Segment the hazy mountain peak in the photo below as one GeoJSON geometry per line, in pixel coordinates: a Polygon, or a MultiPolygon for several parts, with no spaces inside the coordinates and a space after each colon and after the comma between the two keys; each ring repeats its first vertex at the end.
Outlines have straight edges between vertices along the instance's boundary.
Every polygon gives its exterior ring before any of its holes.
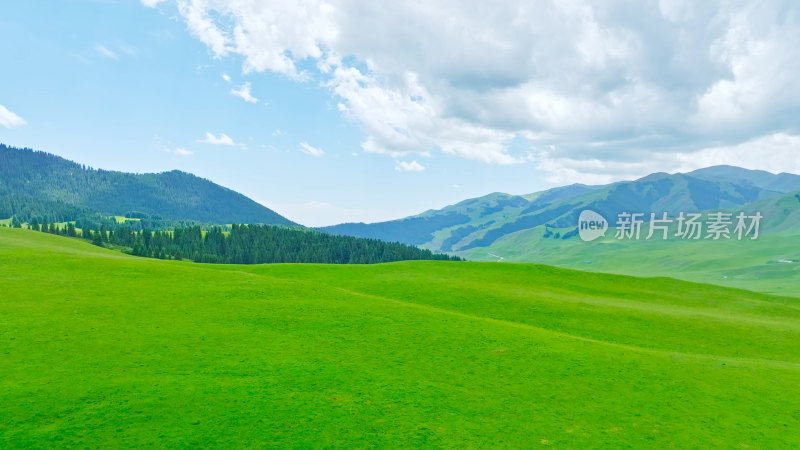
{"type": "Polygon", "coordinates": [[[725,182],[738,185],[750,185],[762,189],[773,191],[780,193],[785,193],[800,189],[800,175],[788,173],[775,174],[761,170],[752,170],[734,166],[724,165],[719,165],[696,170],[688,173],[686,175],[699,179],[718,182],[725,182]]]}
{"type": "Polygon", "coordinates": [[[638,179],[633,182],[643,182],[654,181],[670,177],[674,175],[664,172],[657,172],[645,176],[638,179]]]}

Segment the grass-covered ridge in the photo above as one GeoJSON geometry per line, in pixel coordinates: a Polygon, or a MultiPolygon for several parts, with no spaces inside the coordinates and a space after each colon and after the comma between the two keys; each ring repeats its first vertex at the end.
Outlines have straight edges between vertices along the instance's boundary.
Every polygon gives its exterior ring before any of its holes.
{"type": "Polygon", "coordinates": [[[223,266],[137,258],[95,247],[81,241],[24,230],[0,228],[0,443],[0,447],[278,446],[525,447],[738,447],[770,448],[800,446],[800,300],[661,278],[646,279],[579,272],[536,265],[430,262],[410,262],[368,266],[297,265],[223,266]]]}

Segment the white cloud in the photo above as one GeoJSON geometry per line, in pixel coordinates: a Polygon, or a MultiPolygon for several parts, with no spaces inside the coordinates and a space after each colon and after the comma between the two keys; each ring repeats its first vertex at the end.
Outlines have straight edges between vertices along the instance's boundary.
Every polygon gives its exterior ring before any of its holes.
{"type": "Polygon", "coordinates": [[[306,75],[297,70],[295,61],[310,58],[318,59],[323,56],[322,43],[335,39],[338,32],[332,25],[332,17],[335,12],[334,6],[324,1],[300,0],[293,2],[276,2],[266,3],[261,1],[227,2],[209,2],[205,0],[178,0],[178,7],[191,33],[211,49],[215,57],[219,58],[231,52],[247,55],[243,68],[245,73],[269,71],[278,72],[297,79],[305,79],[306,75]],[[223,25],[217,12],[233,20],[223,25]]]}
{"type": "Polygon", "coordinates": [[[159,4],[163,2],[165,0],[141,0],[141,3],[145,6],[150,8],[154,8],[159,4]]]}
{"type": "Polygon", "coordinates": [[[217,136],[207,131],[203,139],[197,140],[198,143],[202,143],[216,145],[237,146],[245,148],[244,144],[240,144],[235,142],[232,138],[227,135],[223,133],[217,136]]]}
{"type": "Polygon", "coordinates": [[[13,128],[23,126],[27,124],[25,120],[13,112],[9,110],[4,106],[0,104],[0,125],[7,128],[13,128]]]}
{"type": "Polygon", "coordinates": [[[735,147],[779,135],[800,136],[800,76],[800,3],[790,0],[766,0],[761,2],[660,0],[633,3],[541,0],[511,0],[501,5],[479,1],[397,2],[365,2],[353,0],[300,0],[293,2],[179,0],[179,11],[191,33],[206,44],[215,57],[240,55],[244,72],[276,72],[301,81],[311,78],[298,67],[312,63],[344,113],[364,129],[363,150],[397,157],[440,151],[488,163],[511,164],[526,162],[527,151],[535,155],[536,164],[554,178],[577,177],[601,180],[648,170],[654,162],[680,168],[688,154],[709,155],[709,148],[718,148],[716,160],[736,160],[735,147]]]}
{"type": "Polygon", "coordinates": [[[102,45],[98,44],[94,48],[97,53],[107,58],[116,60],[120,57],[113,51],[102,45]]]}
{"type": "Polygon", "coordinates": [[[322,150],[318,148],[316,148],[304,142],[302,142],[299,144],[301,148],[301,151],[307,154],[312,156],[319,157],[323,156],[325,152],[322,150]]]}
{"type": "Polygon", "coordinates": [[[420,172],[425,170],[425,167],[420,164],[415,160],[410,162],[401,161],[397,161],[395,168],[396,171],[401,172],[420,172]]]}
{"type": "Polygon", "coordinates": [[[238,89],[232,89],[231,92],[233,95],[241,98],[245,101],[251,103],[257,103],[258,99],[252,96],[251,91],[251,82],[246,82],[238,89]]]}
{"type": "Polygon", "coordinates": [[[410,153],[426,155],[438,148],[446,152],[491,163],[509,164],[519,162],[508,153],[505,144],[514,138],[514,134],[451,117],[444,117],[441,107],[418,81],[417,75],[406,73],[391,90],[383,88],[373,76],[366,75],[356,68],[335,68],[331,85],[334,93],[344,101],[339,104],[339,109],[362,124],[369,135],[362,145],[364,151],[387,154],[395,158],[410,153]]]}
{"type": "MultiPolygon", "coordinates": [[[[780,9],[753,3],[731,14],[726,31],[713,42],[710,48],[712,61],[729,73],[712,83],[697,99],[697,109],[694,119],[700,127],[723,133],[773,126],[774,121],[782,116],[799,112],[800,86],[796,74],[800,72],[800,27],[791,19],[783,19],[780,9]]],[[[787,15],[796,20],[799,15],[796,8],[787,15]]]]}
{"type": "Polygon", "coordinates": [[[179,12],[184,19],[191,34],[207,45],[214,54],[215,58],[220,58],[228,53],[227,42],[227,38],[220,30],[209,15],[208,6],[203,2],[196,1],[178,0],[178,8],[179,12]]]}
{"type": "Polygon", "coordinates": [[[193,155],[192,151],[182,147],[170,147],[162,145],[160,147],[164,152],[172,154],[183,157],[187,157],[193,155]]]}
{"type": "Polygon", "coordinates": [[[231,77],[228,75],[224,73],[221,76],[224,81],[228,83],[232,82],[231,81],[231,77]]]}
{"type": "Polygon", "coordinates": [[[680,165],[676,170],[683,172],[710,166],[726,164],[768,171],[775,173],[786,172],[800,174],[800,136],[781,133],[777,133],[730,146],[721,146],[706,148],[696,152],[688,153],[677,153],[677,160],[680,165]]]}
{"type": "Polygon", "coordinates": [[[132,45],[125,43],[124,43],[120,45],[120,50],[124,53],[129,56],[134,57],[138,56],[139,52],[138,48],[132,45]]]}
{"type": "Polygon", "coordinates": [[[648,152],[646,158],[630,161],[621,160],[607,161],[598,158],[592,159],[580,159],[556,156],[548,151],[539,152],[533,159],[539,169],[548,173],[548,181],[557,184],[577,182],[588,184],[604,184],[617,181],[634,179],[642,175],[657,172],[687,172],[706,167],[717,165],[732,165],[777,173],[781,172],[800,173],[800,136],[781,133],[775,133],[733,145],[715,146],[685,152],[648,152]]]}

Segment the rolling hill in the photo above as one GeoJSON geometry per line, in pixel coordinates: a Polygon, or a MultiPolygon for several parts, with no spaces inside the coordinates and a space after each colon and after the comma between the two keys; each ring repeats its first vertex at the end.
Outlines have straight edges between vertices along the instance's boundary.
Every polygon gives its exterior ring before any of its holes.
{"type": "Polygon", "coordinates": [[[233,223],[259,223],[281,225],[295,225],[292,221],[238,193],[207,180],[177,170],[158,174],[136,174],[92,169],[48,153],[10,147],[0,144],[0,217],[7,218],[15,215],[24,221],[36,216],[51,221],[72,220],[83,215],[94,213],[118,216],[134,213],[160,217],[169,220],[222,224],[233,223]]]}
{"type": "Polygon", "coordinates": [[[640,278],[589,273],[529,264],[410,262],[365,266],[285,265],[209,265],[138,258],[92,246],[82,241],[25,230],[0,228],[0,356],[0,447],[59,448],[221,447],[501,447],[616,448],[788,448],[800,446],[800,357],[795,347],[800,337],[800,300],[661,278],[640,278]]]}

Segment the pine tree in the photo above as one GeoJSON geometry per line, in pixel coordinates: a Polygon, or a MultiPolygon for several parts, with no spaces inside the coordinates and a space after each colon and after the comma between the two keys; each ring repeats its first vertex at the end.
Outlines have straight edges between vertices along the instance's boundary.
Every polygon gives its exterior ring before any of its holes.
{"type": "Polygon", "coordinates": [[[92,234],[92,244],[98,246],[102,247],[103,245],[103,241],[102,239],[99,231],[95,231],[94,233],[89,232],[92,234]]]}

